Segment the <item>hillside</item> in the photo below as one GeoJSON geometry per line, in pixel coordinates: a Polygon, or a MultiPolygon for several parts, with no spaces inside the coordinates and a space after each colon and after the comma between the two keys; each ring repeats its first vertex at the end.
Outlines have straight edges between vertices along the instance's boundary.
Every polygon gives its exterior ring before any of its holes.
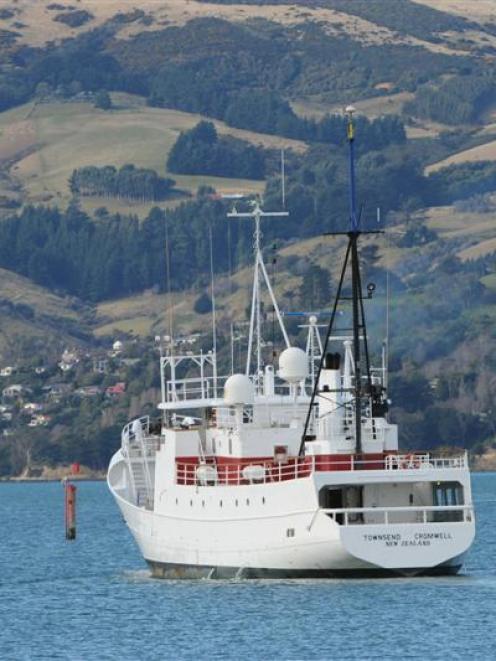
{"type": "MultiPolygon", "coordinates": [[[[236,361],[242,354],[251,283],[252,228],[246,223],[227,223],[225,214],[232,206],[222,195],[260,195],[268,209],[282,206],[280,151],[285,153],[284,201],[290,218],[263,224],[265,255],[283,311],[327,309],[338,276],[340,245],[321,233],[345,229],[347,221],[347,167],[342,108],[352,102],[357,110],[357,179],[364,227],[387,229],[384,239],[364,241],[361,258],[369,280],[378,285],[369,320],[379,340],[385,333],[386,288],[389,294],[393,414],[402,424],[403,441],[408,447],[460,443],[479,453],[493,444],[496,416],[492,407],[496,369],[492,360],[496,266],[496,121],[496,3],[492,0],[468,3],[457,0],[326,0],[152,1],[83,0],[61,4],[47,0],[7,0],[0,10],[0,354],[3,365],[20,367],[11,380],[30,383],[48,418],[45,433],[27,431],[28,421],[14,406],[11,420],[0,418],[5,439],[0,448],[0,472],[22,471],[23,441],[37,443],[39,459],[52,464],[76,457],[96,470],[105,464],[122,421],[144,409],[152,411],[157,385],[155,336],[170,332],[188,338],[200,331],[202,348],[209,348],[211,328],[209,239],[212,235],[222,369],[229,368],[231,323],[236,324],[236,361]],[[258,164],[257,179],[242,178],[239,161],[250,154],[258,164]],[[64,381],[71,392],[55,404],[42,388],[64,381]],[[65,348],[80,356],[65,375],[58,366],[65,348]],[[119,338],[126,344],[126,357],[113,356],[112,343],[119,338]],[[47,377],[32,377],[37,363],[50,365],[47,377]],[[125,382],[125,393],[115,397],[106,389],[125,382]],[[106,373],[94,369],[101,360],[109,362],[106,373]],[[169,247],[168,279],[165,252],[166,240],[169,247]]],[[[287,317],[291,337],[304,341],[299,318],[287,317]]],[[[265,334],[272,338],[272,316],[266,311],[265,334]]]]}
{"type": "Polygon", "coordinates": [[[94,29],[110,21],[117,23],[122,38],[128,38],[145,30],[152,31],[161,29],[165,25],[183,25],[194,18],[217,17],[232,21],[242,21],[259,18],[287,25],[297,25],[303,22],[313,22],[323,24],[330,35],[345,32],[358,41],[367,43],[412,44],[439,52],[456,52],[458,40],[462,38],[459,33],[465,27],[461,20],[449,19],[450,15],[466,19],[466,29],[479,38],[487,33],[483,27],[494,15],[491,1],[477,0],[477,9],[468,11],[465,3],[447,0],[419,1],[418,5],[425,5],[425,19],[432,18],[427,9],[438,10],[437,14],[444,19],[442,40],[435,45],[428,39],[419,38],[417,30],[410,23],[411,35],[406,24],[406,35],[399,32],[395,23],[388,20],[384,10],[387,3],[374,2],[381,9],[372,12],[365,7],[363,1],[343,2],[328,0],[313,2],[213,2],[173,0],[166,3],[158,3],[154,0],[143,0],[139,2],[115,0],[78,0],[77,5],[54,3],[49,0],[18,0],[5,7],[0,24],[0,28],[13,31],[19,41],[35,46],[43,45],[48,42],[75,37],[83,32],[94,29]],[[71,21],[70,15],[76,13],[81,14],[71,21]],[[445,29],[452,28],[452,33],[445,29]]]}
{"type": "MultiPolygon", "coordinates": [[[[165,165],[169,151],[181,131],[191,128],[202,118],[197,114],[147,107],[139,97],[115,93],[112,97],[114,109],[110,112],[99,111],[90,102],[66,103],[48,102],[24,105],[0,115],[0,162],[8,162],[11,181],[10,191],[17,198],[21,190],[23,202],[42,202],[66,206],[71,196],[68,185],[69,178],[75,168],[87,165],[110,165],[121,166],[127,163],[150,168],[166,175],[165,165]]],[[[173,175],[179,189],[193,194],[200,185],[212,185],[221,193],[262,192],[261,184],[255,181],[227,179],[212,177],[173,175]]],[[[275,149],[285,148],[300,152],[306,148],[304,142],[232,128],[221,122],[214,122],[220,135],[230,135],[263,147],[275,149]]],[[[108,205],[107,200],[84,200],[84,207],[89,210],[108,205]]],[[[151,205],[135,204],[132,211],[141,215],[148,211],[151,205]]],[[[128,211],[128,205],[116,203],[110,206],[110,211],[128,211]]],[[[5,184],[4,193],[10,189],[5,184]]]]}

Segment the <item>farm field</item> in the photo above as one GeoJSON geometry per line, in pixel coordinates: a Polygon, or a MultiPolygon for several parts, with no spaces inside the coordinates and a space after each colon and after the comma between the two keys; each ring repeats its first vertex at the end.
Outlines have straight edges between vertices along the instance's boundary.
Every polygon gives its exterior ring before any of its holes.
{"type": "Polygon", "coordinates": [[[418,4],[424,5],[436,9],[464,17],[470,20],[489,21],[494,21],[496,18],[496,5],[495,0],[473,0],[469,1],[465,0],[413,0],[418,4]]]}
{"type": "MultiPolygon", "coordinates": [[[[55,203],[64,206],[69,201],[68,179],[75,168],[87,165],[113,165],[118,167],[128,163],[153,169],[162,175],[166,174],[165,163],[169,152],[181,131],[189,129],[202,119],[199,115],[164,109],[149,108],[138,98],[116,93],[112,98],[117,109],[105,112],[95,109],[90,102],[29,104],[0,114],[0,161],[15,160],[9,173],[22,185],[27,201],[55,203]]],[[[201,185],[212,185],[221,193],[246,192],[262,192],[265,182],[217,177],[172,175],[180,189],[192,194],[201,185]]],[[[303,142],[231,128],[220,122],[214,122],[219,134],[228,134],[268,148],[305,150],[306,146],[303,142]]],[[[84,204],[91,208],[102,205],[99,201],[84,200],[84,204]]],[[[152,205],[136,205],[136,213],[144,213],[152,205]]],[[[121,205],[114,203],[115,210],[129,209],[129,204],[121,205]]]]}
{"type": "Polygon", "coordinates": [[[466,162],[488,161],[496,160],[496,138],[487,142],[472,148],[453,154],[442,160],[430,165],[425,168],[425,173],[429,174],[450,165],[463,163],[466,162]]]}

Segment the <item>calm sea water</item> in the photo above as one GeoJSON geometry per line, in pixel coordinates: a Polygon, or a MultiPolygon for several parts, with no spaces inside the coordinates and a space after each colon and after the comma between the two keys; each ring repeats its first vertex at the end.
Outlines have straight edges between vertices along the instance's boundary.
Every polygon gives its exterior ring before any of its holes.
{"type": "Polygon", "coordinates": [[[218,658],[227,659],[381,659],[395,658],[441,659],[496,658],[496,474],[481,474],[473,476],[478,525],[477,540],[460,577],[418,579],[294,581],[167,582],[151,579],[104,483],[83,483],[78,486],[78,541],[66,543],[63,528],[63,493],[61,484],[0,484],[0,659],[110,659],[114,660],[218,658]]]}

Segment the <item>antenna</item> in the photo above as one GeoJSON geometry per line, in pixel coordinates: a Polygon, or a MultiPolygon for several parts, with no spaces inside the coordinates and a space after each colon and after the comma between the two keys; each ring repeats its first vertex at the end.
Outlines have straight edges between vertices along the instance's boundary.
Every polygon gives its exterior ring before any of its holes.
{"type": "Polygon", "coordinates": [[[166,290],[168,297],[168,310],[169,334],[171,347],[173,343],[173,311],[171,291],[170,261],[169,241],[168,226],[168,217],[166,212],[165,217],[165,246],[166,268],[166,290]]]}
{"type": "Polygon", "coordinates": [[[353,122],[353,115],[356,110],[352,105],[348,105],[345,109],[345,112],[348,118],[347,131],[347,136],[349,144],[349,194],[350,216],[351,230],[355,232],[358,231],[359,221],[356,212],[356,194],[355,171],[354,139],[355,135],[355,130],[353,122]]]}
{"type": "Polygon", "coordinates": [[[226,215],[230,218],[249,218],[255,221],[254,238],[254,253],[255,261],[250,320],[250,324],[246,365],[246,375],[250,375],[250,370],[254,339],[256,354],[256,377],[258,381],[262,365],[262,345],[263,341],[261,327],[262,323],[261,306],[261,280],[265,281],[286,346],[291,346],[282,318],[268,275],[263,259],[261,248],[261,235],[260,223],[262,218],[269,217],[287,217],[289,212],[264,212],[257,200],[252,212],[240,212],[234,210],[226,215]]]}
{"type": "Polygon", "coordinates": [[[282,148],[281,151],[281,186],[282,200],[282,204],[283,210],[285,207],[285,157],[284,148],[282,148]]]}
{"type": "Polygon", "coordinates": [[[214,281],[213,252],[212,225],[210,223],[209,230],[210,265],[211,287],[212,317],[213,347],[212,345],[213,360],[212,364],[213,370],[213,377],[214,397],[217,398],[217,343],[216,320],[215,282],[214,281]]]}

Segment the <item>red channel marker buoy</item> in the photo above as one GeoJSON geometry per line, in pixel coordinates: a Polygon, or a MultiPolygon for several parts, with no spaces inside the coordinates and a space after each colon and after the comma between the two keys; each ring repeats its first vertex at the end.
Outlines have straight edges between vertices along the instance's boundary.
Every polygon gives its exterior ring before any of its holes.
{"type": "Polygon", "coordinates": [[[76,486],[66,481],[64,482],[65,503],[65,535],[67,540],[76,540],[76,486]]]}
{"type": "MultiPolygon", "coordinates": [[[[70,483],[66,477],[63,481],[64,485],[65,511],[65,535],[67,540],[76,540],[76,486],[70,483]]],[[[71,474],[78,474],[80,467],[79,463],[73,463],[71,466],[71,474]]]]}

